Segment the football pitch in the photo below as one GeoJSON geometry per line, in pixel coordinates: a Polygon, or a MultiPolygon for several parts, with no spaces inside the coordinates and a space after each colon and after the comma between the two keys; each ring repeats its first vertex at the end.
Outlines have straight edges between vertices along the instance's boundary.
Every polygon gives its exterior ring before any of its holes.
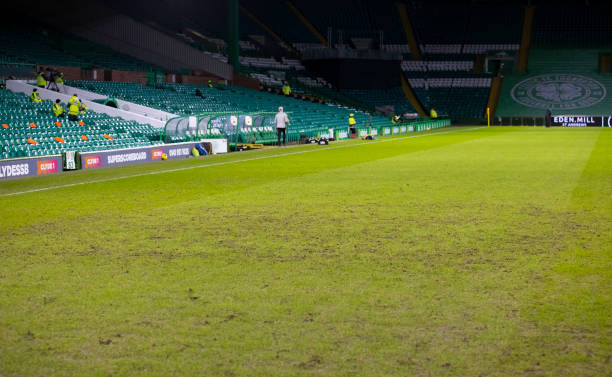
{"type": "Polygon", "coordinates": [[[0,182],[0,377],[17,376],[610,376],[612,363],[612,128],[560,129],[514,127],[456,127],[371,141],[352,140],[323,146],[306,145],[106,169],[0,182]]]}

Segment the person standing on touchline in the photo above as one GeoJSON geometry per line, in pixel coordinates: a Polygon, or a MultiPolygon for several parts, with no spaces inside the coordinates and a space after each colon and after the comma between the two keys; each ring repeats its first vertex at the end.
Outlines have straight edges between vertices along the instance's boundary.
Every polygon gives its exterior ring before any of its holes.
{"type": "Polygon", "coordinates": [[[276,127],[278,140],[278,146],[282,145],[281,144],[281,133],[283,136],[283,145],[286,145],[286,128],[289,123],[289,119],[286,113],[285,114],[282,106],[278,108],[278,112],[275,116],[274,121],[276,127]]]}

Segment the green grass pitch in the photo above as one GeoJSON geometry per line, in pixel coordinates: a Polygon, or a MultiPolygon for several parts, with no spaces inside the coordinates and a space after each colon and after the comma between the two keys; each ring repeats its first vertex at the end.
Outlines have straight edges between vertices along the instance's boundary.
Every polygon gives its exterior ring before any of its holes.
{"type": "Polygon", "coordinates": [[[452,128],[369,142],[355,140],[323,146],[309,145],[259,151],[0,182],[0,376],[611,376],[612,362],[612,129],[478,128],[452,128]]]}

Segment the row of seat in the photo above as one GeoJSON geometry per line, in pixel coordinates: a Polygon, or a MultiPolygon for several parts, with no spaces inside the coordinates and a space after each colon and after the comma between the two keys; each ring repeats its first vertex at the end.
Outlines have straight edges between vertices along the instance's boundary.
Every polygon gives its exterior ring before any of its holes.
{"type": "Polygon", "coordinates": [[[78,116],[82,122],[69,121],[65,118],[57,118],[51,113],[52,101],[44,100],[40,103],[32,103],[28,97],[21,93],[14,93],[8,90],[0,90],[0,159],[37,156],[56,154],[67,151],[86,151],[154,145],[160,143],[160,132],[149,125],[144,125],[99,113],[88,111],[78,116]]]}
{"type": "MultiPolygon", "coordinates": [[[[517,43],[491,43],[469,44],[423,44],[419,46],[421,51],[426,54],[470,54],[468,55],[480,54],[489,52],[508,51],[518,51],[520,45],[517,43]]],[[[386,51],[406,54],[410,53],[410,48],[408,44],[386,44],[381,45],[381,49],[386,51]]]]}
{"type": "Polygon", "coordinates": [[[474,87],[490,88],[492,78],[489,77],[483,77],[479,78],[409,78],[408,81],[413,88],[429,88],[444,87],[467,88],[476,88],[474,87]]]}
{"type": "Polygon", "coordinates": [[[567,6],[541,6],[535,9],[532,37],[532,45],[538,47],[585,48],[603,47],[609,49],[612,38],[612,25],[609,7],[567,6]]]}
{"type": "Polygon", "coordinates": [[[469,71],[473,70],[474,64],[473,60],[454,61],[401,61],[401,67],[403,71],[416,71],[420,72],[431,71],[469,71]]]}
{"type": "Polygon", "coordinates": [[[112,69],[136,71],[144,71],[161,70],[156,66],[114,51],[107,47],[90,42],[69,34],[48,28],[42,28],[32,27],[24,28],[20,25],[9,25],[3,25],[3,31],[0,35],[0,53],[5,63],[28,63],[44,65],[75,66],[88,67],[93,66],[106,69],[112,69]]]}

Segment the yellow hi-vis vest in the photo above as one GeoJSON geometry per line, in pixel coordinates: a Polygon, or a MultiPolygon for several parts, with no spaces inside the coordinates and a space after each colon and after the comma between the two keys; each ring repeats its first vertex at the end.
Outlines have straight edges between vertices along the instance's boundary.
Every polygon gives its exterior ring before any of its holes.
{"type": "Polygon", "coordinates": [[[36,78],[36,83],[38,87],[45,87],[47,84],[47,82],[44,77],[42,72],[38,74],[36,78]]]}
{"type": "Polygon", "coordinates": [[[52,110],[56,117],[58,117],[63,114],[65,110],[64,109],[61,104],[57,103],[54,103],[53,108],[52,110]]]}
{"type": "Polygon", "coordinates": [[[80,109],[78,104],[76,103],[71,103],[69,107],[69,115],[71,115],[75,116],[79,115],[80,109]]]}
{"type": "Polygon", "coordinates": [[[68,100],[69,104],[73,104],[76,103],[77,105],[80,104],[80,101],[77,96],[73,96],[68,100]]]}
{"type": "Polygon", "coordinates": [[[349,117],[349,118],[348,122],[350,126],[354,126],[356,123],[355,118],[353,117],[349,117]]]}
{"type": "Polygon", "coordinates": [[[438,116],[436,111],[434,111],[436,110],[432,108],[430,111],[430,114],[431,118],[437,118],[438,116]]]}
{"type": "Polygon", "coordinates": [[[32,92],[31,96],[30,97],[32,102],[37,103],[43,102],[42,101],[42,100],[37,92],[32,92]]]}
{"type": "Polygon", "coordinates": [[[289,85],[283,85],[282,87],[282,91],[284,95],[289,95],[291,94],[291,90],[289,85]]]}
{"type": "Polygon", "coordinates": [[[63,77],[64,77],[63,73],[60,74],[60,75],[56,77],[55,82],[56,84],[63,85],[64,83],[63,77]]]}

